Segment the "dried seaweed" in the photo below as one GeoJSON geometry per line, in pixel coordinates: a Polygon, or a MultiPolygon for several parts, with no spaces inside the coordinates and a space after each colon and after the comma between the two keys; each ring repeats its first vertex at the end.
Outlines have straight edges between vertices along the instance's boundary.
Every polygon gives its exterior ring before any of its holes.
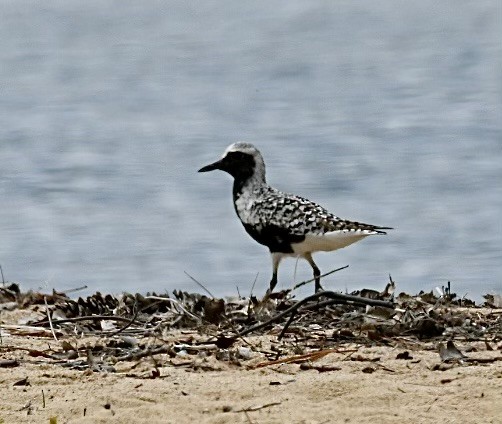
{"type": "MultiPolygon", "coordinates": [[[[26,350],[30,357],[75,369],[91,372],[115,372],[117,363],[153,361],[155,367],[140,378],[161,378],[159,367],[164,366],[187,367],[193,369],[221,369],[217,362],[225,362],[227,366],[246,366],[250,368],[289,364],[303,364],[303,369],[313,369],[319,372],[334,371],[337,367],[312,364],[331,352],[346,352],[351,361],[372,361],[375,366],[365,368],[362,372],[373,372],[379,369],[376,359],[354,354],[357,350],[356,346],[391,345],[405,350],[396,359],[413,360],[407,349],[411,346],[418,347],[432,341],[438,345],[442,361],[456,360],[471,363],[471,359],[454,351],[453,340],[461,340],[465,343],[483,342],[488,350],[502,349],[502,311],[498,307],[500,295],[485,296],[486,304],[479,306],[467,299],[458,299],[449,285],[433,292],[421,292],[414,296],[402,293],[395,296],[395,283],[391,280],[382,291],[367,289],[349,294],[324,291],[298,301],[290,291],[277,292],[260,300],[254,296],[220,299],[204,295],[175,290],[170,294],[137,294],[124,293],[118,296],[99,293],[74,299],[64,293],[54,291],[50,294],[22,292],[17,284],[0,286],[0,310],[30,309],[36,317],[22,324],[0,324],[0,332],[38,337],[52,337],[57,340],[48,351],[26,350]],[[254,341],[252,337],[267,334],[275,341],[267,345],[254,341]]],[[[0,342],[1,367],[17,366],[23,362],[4,356],[19,349],[0,342]]]]}

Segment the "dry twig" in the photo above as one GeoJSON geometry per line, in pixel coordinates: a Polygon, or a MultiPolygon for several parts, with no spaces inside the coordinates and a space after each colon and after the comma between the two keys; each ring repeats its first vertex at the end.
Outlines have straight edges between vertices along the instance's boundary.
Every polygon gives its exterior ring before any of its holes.
{"type": "Polygon", "coordinates": [[[44,304],[45,302],[47,316],[52,334],[56,342],[58,340],[55,333],[53,325],[49,308],[46,296],[44,296],[44,304]]]}
{"type": "MultiPolygon", "coordinates": [[[[257,324],[246,329],[238,333],[236,337],[241,337],[250,333],[269,326],[273,323],[278,321],[289,314],[296,314],[299,308],[308,303],[323,297],[327,297],[332,299],[334,303],[346,303],[358,305],[363,305],[380,306],[389,308],[393,308],[394,304],[391,302],[373,299],[365,298],[328,291],[322,291],[305,298],[291,306],[291,307],[262,323],[257,324]]],[[[290,318],[289,325],[290,324],[292,320],[290,318]]]]}
{"type": "MultiPolygon", "coordinates": [[[[319,279],[323,278],[331,274],[347,268],[350,266],[348,265],[341,267],[330,271],[326,273],[319,276],[319,279]]],[[[308,280],[306,280],[295,285],[292,290],[296,290],[298,288],[302,287],[302,286],[312,282],[314,282],[317,277],[315,277],[308,280]]]]}

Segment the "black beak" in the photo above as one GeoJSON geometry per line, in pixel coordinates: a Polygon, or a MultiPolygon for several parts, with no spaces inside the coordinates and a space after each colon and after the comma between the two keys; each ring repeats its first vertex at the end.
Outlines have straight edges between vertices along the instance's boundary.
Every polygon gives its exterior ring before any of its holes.
{"type": "Polygon", "coordinates": [[[220,160],[213,163],[203,167],[202,168],[197,171],[199,172],[205,172],[221,169],[221,160],[220,160]]]}

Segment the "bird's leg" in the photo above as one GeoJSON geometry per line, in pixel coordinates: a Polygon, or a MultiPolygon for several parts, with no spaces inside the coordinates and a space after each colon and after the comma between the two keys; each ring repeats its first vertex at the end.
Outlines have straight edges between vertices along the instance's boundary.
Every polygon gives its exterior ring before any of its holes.
{"type": "Polygon", "coordinates": [[[311,253],[305,253],[304,258],[308,261],[311,266],[313,270],[313,274],[315,283],[315,293],[320,292],[318,291],[324,290],[323,289],[320,283],[320,277],[321,273],[320,270],[315,263],[312,257],[311,253]]]}
{"type": "Polygon", "coordinates": [[[318,267],[314,265],[313,269],[313,273],[315,280],[315,293],[319,292],[319,291],[323,290],[323,289],[320,283],[320,277],[321,273],[318,267]]]}
{"type": "Polygon", "coordinates": [[[269,293],[271,293],[275,287],[277,283],[277,274],[275,273],[273,273],[272,278],[270,282],[270,286],[268,290],[269,293]]]}
{"type": "Polygon", "coordinates": [[[273,269],[272,278],[270,282],[270,286],[267,292],[267,294],[271,293],[277,284],[278,279],[277,277],[279,264],[282,258],[282,254],[277,252],[271,252],[272,262],[273,269]]]}

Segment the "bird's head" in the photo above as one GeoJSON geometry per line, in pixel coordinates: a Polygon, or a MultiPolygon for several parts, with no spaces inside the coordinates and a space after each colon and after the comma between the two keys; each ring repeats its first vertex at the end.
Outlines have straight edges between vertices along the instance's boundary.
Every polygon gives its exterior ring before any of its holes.
{"type": "Polygon", "coordinates": [[[214,170],[221,170],[226,172],[233,176],[236,180],[245,181],[251,178],[256,179],[257,181],[265,183],[265,165],[261,154],[255,146],[249,143],[238,142],[228,146],[220,160],[201,168],[198,172],[206,172],[214,170]]]}

